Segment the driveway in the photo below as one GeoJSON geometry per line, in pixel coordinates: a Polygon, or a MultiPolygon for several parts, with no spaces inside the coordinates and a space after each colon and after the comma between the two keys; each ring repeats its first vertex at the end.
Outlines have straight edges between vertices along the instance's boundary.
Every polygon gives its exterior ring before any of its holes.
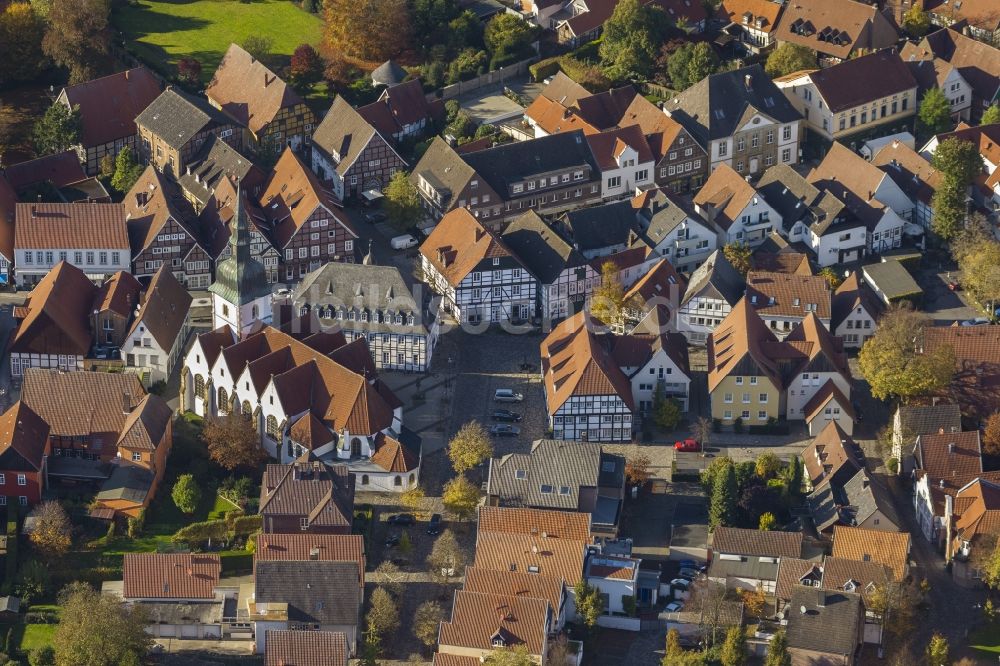
{"type": "Polygon", "coordinates": [[[951,291],[948,287],[949,282],[956,282],[959,276],[957,272],[944,271],[940,273],[938,268],[920,270],[915,276],[917,282],[923,290],[923,310],[940,325],[984,316],[982,312],[971,306],[965,299],[963,291],[951,291]]]}

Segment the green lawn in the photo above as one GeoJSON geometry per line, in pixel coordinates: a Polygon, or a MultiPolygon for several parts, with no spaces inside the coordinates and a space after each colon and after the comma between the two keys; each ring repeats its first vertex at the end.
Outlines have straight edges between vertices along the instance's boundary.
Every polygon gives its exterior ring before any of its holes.
{"type": "Polygon", "coordinates": [[[34,649],[44,647],[52,644],[53,636],[57,627],[57,624],[28,624],[23,626],[23,631],[20,642],[20,651],[27,653],[34,649]]]}
{"type": "Polygon", "coordinates": [[[291,0],[254,0],[247,2],[232,0],[140,0],[136,5],[123,5],[115,9],[112,18],[113,24],[125,34],[129,47],[138,57],[166,74],[172,74],[177,61],[184,57],[193,57],[202,64],[202,79],[207,83],[230,43],[239,43],[249,35],[261,35],[273,39],[272,55],[285,62],[297,46],[303,43],[319,44],[323,24],[319,16],[302,11],[291,0]]]}
{"type": "Polygon", "coordinates": [[[970,647],[981,653],[988,654],[1000,654],[1000,623],[993,623],[985,626],[970,634],[968,642],[970,647]]]}

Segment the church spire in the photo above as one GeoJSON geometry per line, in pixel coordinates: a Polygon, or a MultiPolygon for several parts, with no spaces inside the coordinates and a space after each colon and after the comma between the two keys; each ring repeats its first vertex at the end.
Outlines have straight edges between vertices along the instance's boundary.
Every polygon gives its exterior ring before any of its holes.
{"type": "Polygon", "coordinates": [[[229,257],[219,263],[216,273],[216,281],[210,286],[209,291],[218,295],[231,304],[241,306],[262,297],[269,296],[270,292],[266,272],[262,264],[252,256],[250,244],[251,239],[246,200],[238,179],[232,179],[230,183],[235,193],[233,202],[234,212],[230,227],[230,237],[228,243],[230,251],[229,257]]]}

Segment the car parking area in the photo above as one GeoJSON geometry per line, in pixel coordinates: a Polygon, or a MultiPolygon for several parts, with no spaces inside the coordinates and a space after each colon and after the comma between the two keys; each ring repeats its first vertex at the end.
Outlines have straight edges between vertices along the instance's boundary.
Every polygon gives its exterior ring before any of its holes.
{"type": "Polygon", "coordinates": [[[448,353],[452,354],[450,366],[455,375],[455,386],[452,415],[452,433],[469,420],[478,420],[487,427],[503,423],[492,418],[495,410],[506,409],[521,415],[521,421],[506,424],[516,426],[521,432],[516,436],[494,436],[494,444],[497,455],[528,451],[532,441],[546,436],[548,424],[539,365],[540,333],[514,334],[492,329],[478,334],[456,329],[444,335],[442,339],[443,347],[435,352],[437,359],[444,359],[448,353]],[[497,402],[494,395],[498,389],[509,389],[524,397],[520,402],[497,402]]]}

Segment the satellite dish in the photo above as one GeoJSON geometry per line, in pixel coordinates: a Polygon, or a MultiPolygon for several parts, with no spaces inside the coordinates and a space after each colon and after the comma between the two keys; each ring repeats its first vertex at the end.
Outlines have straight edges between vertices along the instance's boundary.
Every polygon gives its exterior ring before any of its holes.
{"type": "Polygon", "coordinates": [[[807,613],[807,609],[806,606],[802,605],[801,607],[800,605],[800,613],[804,615],[805,614],[807,613]]]}

